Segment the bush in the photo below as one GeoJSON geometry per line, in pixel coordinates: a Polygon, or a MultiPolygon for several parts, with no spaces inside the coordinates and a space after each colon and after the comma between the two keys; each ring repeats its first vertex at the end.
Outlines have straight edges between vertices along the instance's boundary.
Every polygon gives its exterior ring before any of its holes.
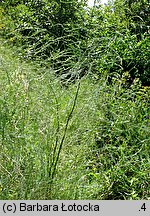
{"type": "Polygon", "coordinates": [[[132,83],[135,78],[139,78],[143,85],[149,85],[150,81],[150,75],[149,73],[150,69],[149,64],[150,66],[149,59],[149,51],[148,51],[150,47],[149,44],[149,40],[148,38],[144,38],[139,42],[137,41],[136,36],[137,35],[130,35],[130,33],[121,36],[116,33],[114,37],[109,39],[108,37],[109,42],[110,41],[106,47],[99,61],[98,62],[98,67],[103,69],[108,72],[108,75],[111,79],[116,73],[121,75],[125,72],[129,72],[130,76],[130,82],[132,83]]]}

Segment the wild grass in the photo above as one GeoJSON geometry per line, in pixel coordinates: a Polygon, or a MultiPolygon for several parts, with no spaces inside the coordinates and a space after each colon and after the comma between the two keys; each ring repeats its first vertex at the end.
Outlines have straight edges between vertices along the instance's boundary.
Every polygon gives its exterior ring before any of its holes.
{"type": "Polygon", "coordinates": [[[88,75],[67,87],[62,86],[61,81],[55,77],[54,71],[40,66],[36,63],[32,62],[24,62],[18,59],[16,50],[8,47],[1,39],[0,54],[0,130],[1,135],[0,140],[0,199],[113,199],[149,199],[149,184],[150,178],[149,173],[150,165],[149,161],[150,143],[150,132],[149,89],[141,86],[138,80],[128,89],[123,87],[125,82],[124,78],[118,77],[109,85],[105,76],[98,81],[88,75]]]}

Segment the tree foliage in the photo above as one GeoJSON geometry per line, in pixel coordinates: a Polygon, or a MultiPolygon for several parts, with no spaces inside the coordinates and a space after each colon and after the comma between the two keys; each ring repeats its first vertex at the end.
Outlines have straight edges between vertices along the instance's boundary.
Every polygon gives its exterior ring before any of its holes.
{"type": "Polygon", "coordinates": [[[9,28],[7,28],[7,32],[11,41],[15,43],[23,45],[25,51],[23,55],[29,58],[38,57],[49,62],[47,63],[56,69],[58,73],[69,74],[71,75],[65,77],[69,77],[74,73],[74,69],[80,71],[82,76],[89,72],[99,77],[100,77],[104,74],[108,76],[110,80],[117,74],[121,75],[125,72],[129,72],[131,78],[130,83],[136,78],[139,78],[144,85],[148,85],[150,81],[149,68],[149,23],[148,15],[149,11],[149,5],[148,0],[142,0],[138,1],[126,0],[109,1],[108,5],[104,7],[100,4],[91,8],[87,8],[87,1],[82,0],[78,1],[74,0],[70,1],[54,0],[53,1],[47,0],[28,0],[8,1],[9,0],[1,2],[5,10],[6,14],[12,19],[13,24],[9,33],[9,28]]]}

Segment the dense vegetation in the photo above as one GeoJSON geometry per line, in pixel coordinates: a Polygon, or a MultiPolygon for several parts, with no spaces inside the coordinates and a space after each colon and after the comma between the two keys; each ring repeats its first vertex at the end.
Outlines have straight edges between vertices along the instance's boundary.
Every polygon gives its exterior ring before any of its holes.
{"type": "Polygon", "coordinates": [[[7,0],[1,1],[0,10],[0,86],[0,146],[1,150],[0,157],[0,199],[149,199],[150,165],[149,155],[150,149],[150,90],[149,86],[150,82],[149,53],[150,48],[149,31],[149,5],[148,0],[133,1],[125,0],[112,1],[105,7],[101,5],[90,8],[87,7],[87,1],[68,0],[64,1],[58,0],[7,0]]]}

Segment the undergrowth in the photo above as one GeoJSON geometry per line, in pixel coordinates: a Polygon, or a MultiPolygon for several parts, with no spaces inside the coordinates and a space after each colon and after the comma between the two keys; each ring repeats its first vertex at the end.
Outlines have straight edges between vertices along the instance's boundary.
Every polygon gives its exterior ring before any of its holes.
{"type": "Polygon", "coordinates": [[[0,199],[108,199],[149,199],[149,184],[150,178],[149,173],[150,165],[149,161],[150,125],[150,91],[148,87],[143,87],[139,79],[135,79],[132,85],[128,88],[125,87],[128,73],[121,76],[114,77],[109,86],[107,73],[98,80],[89,74],[75,83],[65,87],[52,69],[41,67],[36,63],[32,62],[24,62],[17,58],[16,48],[9,48],[3,39],[1,40],[0,55],[0,136],[0,199]]]}

